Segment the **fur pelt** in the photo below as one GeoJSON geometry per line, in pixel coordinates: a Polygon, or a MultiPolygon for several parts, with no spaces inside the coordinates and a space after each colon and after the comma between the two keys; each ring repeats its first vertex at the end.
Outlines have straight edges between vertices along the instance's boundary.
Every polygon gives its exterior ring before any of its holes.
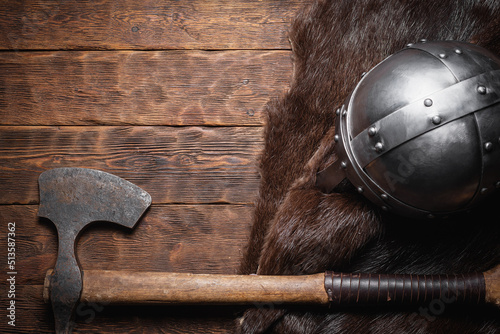
{"type": "MultiPolygon", "coordinates": [[[[240,274],[309,274],[330,270],[353,272],[435,274],[462,273],[487,270],[500,262],[500,226],[496,213],[498,196],[471,213],[443,221],[413,221],[381,213],[346,184],[340,193],[324,194],[314,187],[316,172],[335,159],[333,135],[334,113],[365,72],[382,60],[407,44],[425,38],[429,40],[456,40],[474,42],[500,55],[500,0],[447,0],[433,1],[411,0],[337,0],[333,1],[315,1],[300,11],[292,24],[290,38],[293,52],[294,72],[290,89],[284,96],[269,103],[266,108],[267,121],[265,135],[265,146],[260,160],[261,186],[254,214],[251,235],[240,269],[240,274]]],[[[243,334],[262,333],[500,333],[500,311],[489,307],[457,307],[439,300],[419,307],[362,309],[288,308],[281,305],[258,305],[246,311],[237,321],[238,332],[243,334]]]]}

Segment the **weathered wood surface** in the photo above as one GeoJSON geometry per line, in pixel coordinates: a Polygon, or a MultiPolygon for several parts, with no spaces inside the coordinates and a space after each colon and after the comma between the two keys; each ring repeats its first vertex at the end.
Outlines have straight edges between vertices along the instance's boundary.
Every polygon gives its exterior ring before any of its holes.
{"type": "Polygon", "coordinates": [[[151,194],[154,203],[253,203],[258,187],[257,156],[262,146],[262,127],[129,127],[114,126],[8,127],[0,128],[0,164],[2,168],[0,175],[0,183],[3,189],[0,193],[0,204],[23,204],[36,203],[38,196],[37,179],[40,173],[47,169],[61,167],[83,167],[99,169],[122,177],[138,185],[151,194]]]}
{"type": "MultiPolygon", "coordinates": [[[[133,231],[112,224],[98,223],[84,231],[78,243],[77,253],[82,267],[88,269],[204,273],[235,274],[248,233],[252,207],[239,205],[153,205],[133,231]]],[[[0,324],[1,333],[52,333],[54,324],[50,306],[43,303],[42,290],[45,272],[54,266],[57,254],[57,240],[55,228],[50,221],[36,217],[38,205],[9,205],[0,207],[0,220],[3,226],[10,222],[16,223],[16,289],[17,325],[14,331],[4,322],[0,324]]],[[[233,307],[205,309],[201,307],[168,308],[118,307],[93,304],[81,307],[76,333],[104,333],[108,332],[133,333],[137,332],[158,333],[226,333],[232,326],[235,316],[233,307]]],[[[9,302],[6,292],[1,294],[0,303],[6,306],[9,302]]],[[[0,249],[7,249],[7,238],[0,238],[0,249]]]]}
{"type": "MultiPolygon", "coordinates": [[[[252,206],[242,205],[153,205],[132,230],[109,223],[96,223],[82,233],[77,246],[77,255],[82,267],[86,269],[159,271],[197,273],[235,274],[242,255],[243,247],[247,239],[250,225],[252,206]]],[[[54,267],[57,254],[57,233],[52,223],[45,219],[40,219],[36,216],[38,205],[10,205],[0,207],[0,219],[6,230],[7,222],[14,222],[16,226],[16,264],[19,274],[16,280],[18,284],[43,284],[46,271],[54,267]]],[[[0,238],[0,246],[3,250],[7,249],[7,238],[0,238]]]]}
{"type": "Polygon", "coordinates": [[[172,49],[289,49],[287,33],[292,15],[303,1],[298,0],[286,1],[266,0],[262,1],[242,0],[218,0],[212,1],[198,0],[182,1],[170,0],[164,1],[152,0],[138,1],[128,0],[124,1],[102,0],[98,1],[28,0],[3,0],[1,4],[3,13],[0,17],[0,31],[6,32],[0,35],[0,44],[2,49],[172,49]]]}
{"type": "MultiPolygon", "coordinates": [[[[324,287],[325,274],[303,275],[294,276],[202,274],[161,272],[149,272],[145,275],[144,271],[83,270],[83,286],[80,300],[87,303],[99,303],[128,305],[133,304],[141,304],[214,305],[222,304],[231,305],[246,305],[270,303],[284,304],[328,304],[329,299],[324,287]]],[[[49,297],[46,292],[51,290],[50,279],[53,272],[49,271],[46,277],[44,291],[44,299],[48,301],[49,297]]]]}
{"type": "MultiPolygon", "coordinates": [[[[131,333],[158,334],[183,334],[188,333],[199,334],[203,333],[220,334],[233,333],[235,318],[242,313],[243,308],[234,306],[174,306],[117,306],[93,303],[94,304],[81,304],[77,310],[76,314],[74,334],[131,333]]],[[[54,323],[52,309],[40,299],[43,289],[43,285],[19,285],[16,293],[23,297],[18,299],[16,311],[17,318],[16,327],[7,326],[4,320],[0,326],[1,334],[38,333],[54,333],[54,323]]],[[[5,306],[8,301],[3,293],[0,297],[0,303],[5,306]]]]}
{"type": "MultiPolygon", "coordinates": [[[[258,186],[257,158],[263,144],[263,107],[268,100],[279,96],[287,89],[292,70],[287,32],[296,10],[310,0],[277,1],[271,0],[118,1],[0,0],[0,155],[0,224],[4,235],[0,240],[1,255],[7,248],[7,223],[16,221],[16,327],[7,326],[6,308],[10,300],[2,287],[0,333],[52,333],[54,328],[52,311],[42,298],[43,280],[46,270],[54,266],[57,250],[55,229],[50,222],[36,217],[38,198],[37,177],[45,170],[57,167],[85,167],[101,169],[132,181],[152,194],[153,205],[133,231],[102,223],[95,224],[83,233],[78,243],[78,255],[83,269],[128,270],[232,274],[236,272],[249,231],[253,203],[258,186]]],[[[241,309],[230,307],[114,307],[106,305],[88,305],[78,313],[75,333],[231,333],[234,320],[241,309]]],[[[0,278],[5,282],[5,272],[0,278]]]]}
{"type": "Polygon", "coordinates": [[[7,125],[163,125],[205,125],[216,126],[245,125],[260,126],[263,122],[262,109],[271,97],[279,96],[288,87],[291,69],[290,51],[225,51],[217,52],[195,51],[60,52],[14,52],[0,53],[0,124],[7,125]]]}

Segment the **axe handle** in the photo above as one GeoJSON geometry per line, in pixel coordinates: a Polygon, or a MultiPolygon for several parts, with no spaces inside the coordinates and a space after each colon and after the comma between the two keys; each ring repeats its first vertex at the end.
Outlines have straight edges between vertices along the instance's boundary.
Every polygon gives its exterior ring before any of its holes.
{"type": "MultiPolygon", "coordinates": [[[[404,275],[346,274],[330,272],[311,275],[291,276],[247,275],[226,275],[98,270],[83,270],[83,286],[80,298],[82,302],[125,304],[261,304],[269,303],[282,304],[333,304],[344,305],[385,303],[398,304],[428,303],[436,299],[469,303],[490,303],[500,306],[500,265],[486,272],[461,275],[404,275]]],[[[45,278],[44,298],[47,303],[49,299],[51,269],[45,278]]]]}
{"type": "Polygon", "coordinates": [[[486,296],[485,298],[487,303],[495,304],[498,307],[500,307],[500,265],[497,266],[488,271],[484,272],[485,286],[486,292],[486,296]]]}
{"type": "MultiPolygon", "coordinates": [[[[83,270],[83,286],[80,301],[85,302],[123,304],[251,304],[257,303],[328,304],[328,297],[324,288],[324,274],[296,276],[235,275],[198,274],[126,271],[83,270]]],[[[49,298],[50,270],[45,281],[44,298],[46,302],[49,298]]]]}

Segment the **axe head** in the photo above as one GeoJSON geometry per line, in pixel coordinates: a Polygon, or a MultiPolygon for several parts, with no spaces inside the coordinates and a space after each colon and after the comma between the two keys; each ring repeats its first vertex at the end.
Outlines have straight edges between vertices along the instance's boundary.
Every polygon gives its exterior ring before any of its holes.
{"type": "Polygon", "coordinates": [[[55,319],[56,333],[70,333],[73,323],[72,318],[82,290],[82,276],[75,253],[76,242],[79,234],[88,224],[97,221],[106,221],[132,228],[152,202],[148,193],[131,183],[111,174],[96,170],[80,168],[59,168],[46,171],[39,176],[40,203],[38,216],[50,219],[57,227],[59,245],[56,264],[50,279],[50,297],[55,319]]]}
{"type": "Polygon", "coordinates": [[[40,204],[38,216],[50,219],[59,230],[72,230],[77,234],[88,224],[95,221],[108,221],[132,228],[152,202],[149,194],[135,185],[114,175],[97,170],[82,168],[57,168],[42,173],[39,178],[40,204]]]}

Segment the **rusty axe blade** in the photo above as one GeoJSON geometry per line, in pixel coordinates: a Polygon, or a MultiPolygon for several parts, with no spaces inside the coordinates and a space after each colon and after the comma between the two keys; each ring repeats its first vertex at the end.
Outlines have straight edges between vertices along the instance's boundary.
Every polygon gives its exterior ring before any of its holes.
{"type": "Polygon", "coordinates": [[[56,264],[51,279],[51,287],[50,296],[54,313],[56,329],[57,333],[71,333],[72,315],[78,302],[82,288],[82,274],[75,255],[75,250],[77,237],[88,224],[98,221],[106,221],[132,228],[152,202],[149,194],[135,185],[114,175],[97,170],[82,168],[57,168],[42,173],[39,178],[40,202],[38,216],[50,219],[57,228],[59,249],[56,264]]]}

